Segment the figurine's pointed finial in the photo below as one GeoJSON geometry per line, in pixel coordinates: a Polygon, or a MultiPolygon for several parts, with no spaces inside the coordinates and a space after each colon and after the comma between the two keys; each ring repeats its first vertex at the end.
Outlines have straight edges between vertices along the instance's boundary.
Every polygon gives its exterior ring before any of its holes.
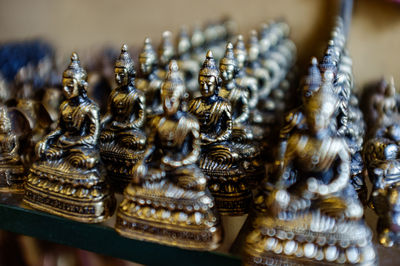
{"type": "Polygon", "coordinates": [[[257,31],[253,30],[250,33],[250,37],[248,45],[248,58],[250,62],[252,62],[258,59],[259,55],[259,43],[257,33],[257,31]]]}
{"type": "Polygon", "coordinates": [[[324,74],[324,72],[329,70],[333,72],[334,75],[336,75],[337,71],[337,62],[334,55],[334,51],[328,47],[328,49],[327,49],[320,65],[320,69],[324,74]]]}
{"type": "Polygon", "coordinates": [[[157,57],[152,45],[152,42],[150,38],[146,37],[144,41],[144,44],[141,52],[139,56],[139,59],[148,60],[148,63],[152,64],[156,64],[157,60],[157,57]]]}
{"type": "Polygon", "coordinates": [[[186,27],[185,25],[181,27],[178,37],[177,42],[177,52],[179,56],[189,53],[191,46],[187,25],[186,27]]]}
{"type": "Polygon", "coordinates": [[[70,57],[71,61],[69,65],[65,71],[63,73],[63,77],[66,78],[72,78],[76,79],[79,83],[82,81],[86,81],[87,78],[87,74],[85,70],[81,67],[79,57],[77,53],[75,52],[73,52],[70,57]]]}
{"type": "Polygon", "coordinates": [[[226,46],[226,49],[224,57],[221,59],[220,64],[225,65],[233,65],[235,67],[237,66],[234,54],[233,47],[232,43],[228,42],[226,46]]]}
{"type": "Polygon", "coordinates": [[[238,35],[237,38],[234,49],[237,50],[245,51],[246,49],[243,36],[242,35],[238,35]]]}
{"type": "Polygon", "coordinates": [[[192,35],[191,38],[191,43],[193,48],[198,48],[203,46],[205,42],[205,37],[200,25],[198,24],[196,24],[193,29],[192,35]]]}
{"type": "Polygon", "coordinates": [[[123,44],[121,48],[121,52],[115,64],[115,67],[121,68],[125,68],[127,72],[131,75],[135,75],[134,63],[128,52],[128,46],[125,44],[123,44]]]}
{"type": "Polygon", "coordinates": [[[217,80],[219,76],[219,72],[217,67],[212,53],[209,49],[206,55],[206,58],[203,64],[199,74],[201,77],[201,75],[208,76],[214,76],[217,80]]]}
{"type": "Polygon", "coordinates": [[[306,89],[305,87],[306,91],[304,93],[305,96],[308,97],[320,88],[322,80],[321,74],[318,65],[318,61],[316,57],[313,57],[311,60],[310,65],[308,69],[308,74],[305,81],[306,89]]]}

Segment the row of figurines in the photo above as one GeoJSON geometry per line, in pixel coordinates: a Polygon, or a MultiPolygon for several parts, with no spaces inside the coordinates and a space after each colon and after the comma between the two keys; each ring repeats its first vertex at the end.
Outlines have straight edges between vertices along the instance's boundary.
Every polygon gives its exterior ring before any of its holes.
{"type": "MultiPolygon", "coordinates": [[[[85,222],[97,222],[111,216],[115,204],[106,176],[130,176],[129,184],[124,191],[124,200],[118,208],[116,230],[125,236],[194,249],[215,249],[223,237],[218,214],[243,214],[251,200],[250,184],[259,178],[268,176],[257,188],[247,227],[243,231],[247,241],[242,243],[246,264],[287,263],[295,261],[299,263],[330,264],[340,263],[369,265],[376,263],[377,257],[371,241],[371,233],[363,220],[363,209],[354,188],[365,187],[360,172],[363,124],[356,99],[352,93],[353,81],[350,59],[344,49],[345,41],[342,24],[339,19],[321,64],[314,58],[300,91],[302,104],[287,116],[285,126],[281,129],[275,161],[265,174],[260,154],[261,147],[249,136],[254,134],[256,127],[250,123],[234,123],[235,102],[228,97],[233,93],[236,98],[245,92],[234,83],[227,83],[228,77],[233,76],[232,46],[228,44],[226,53],[218,69],[211,52],[207,53],[198,80],[202,96],[195,98],[185,105],[180,104],[185,97],[184,79],[175,61],[170,61],[169,70],[161,87],[163,113],[154,117],[149,124],[151,131],[148,137],[134,126],[143,123],[145,101],[142,91],[134,89],[133,64],[124,46],[114,69],[118,86],[111,94],[108,114],[100,121],[98,108],[86,95],[86,73],[82,68],[75,53],[71,58],[71,63],[63,75],[64,92],[67,99],[60,107],[60,118],[57,128],[37,145],[38,161],[34,163],[25,182],[24,202],[35,208],[85,222]],[[124,161],[124,171],[111,171],[124,161]],[[100,160],[106,165],[107,175],[103,175],[100,160]],[[132,157],[141,154],[139,163],[132,157]],[[224,97],[223,90],[231,93],[224,97]],[[132,114],[128,120],[125,114],[132,114]]],[[[9,171],[3,176],[12,181],[13,173],[9,171]]],[[[364,189],[358,189],[360,196],[364,189]]]]}
{"type": "MultiPolygon", "coordinates": [[[[247,117],[251,123],[260,124],[265,127],[264,119],[271,125],[285,109],[289,84],[293,77],[290,72],[293,66],[296,55],[295,47],[288,37],[288,25],[283,22],[272,22],[268,25],[264,24],[259,33],[253,31],[246,46],[242,36],[238,36],[233,49],[229,48],[228,58],[223,59],[233,70],[236,84],[248,91],[244,94],[235,96],[240,98],[247,96],[247,99],[231,99],[241,105],[235,113],[234,121],[241,122],[247,117]],[[263,115],[257,110],[262,110],[263,115]]],[[[56,80],[58,76],[50,58],[45,57],[34,70],[31,65],[21,68],[15,79],[15,84],[11,91],[0,84],[0,98],[7,106],[12,108],[14,115],[18,117],[17,127],[21,134],[25,135],[21,141],[26,148],[22,159],[28,167],[34,159],[34,145],[52,129],[56,127],[59,115],[58,108],[63,99],[62,91],[58,87],[56,80]]],[[[170,60],[177,59],[178,65],[183,75],[188,95],[186,102],[200,94],[197,78],[201,65],[192,59],[196,57],[204,58],[205,53],[198,49],[192,50],[189,57],[183,57],[176,53],[171,38],[171,33],[164,33],[157,54],[153,48],[150,39],[146,38],[144,45],[140,53],[138,71],[140,75],[136,76],[135,87],[145,93],[145,105],[146,121],[150,121],[155,115],[162,113],[162,105],[160,97],[161,86],[167,72],[166,66],[170,60]]],[[[87,93],[100,107],[102,116],[107,110],[108,102],[107,97],[111,92],[109,76],[114,76],[113,70],[103,70],[112,74],[100,74],[91,67],[88,73],[88,84],[87,93]]],[[[108,69],[111,64],[102,62],[99,66],[108,69]]],[[[178,44],[188,40],[188,38],[178,37],[178,44]]],[[[199,34],[198,29],[193,32],[192,39],[199,34]]],[[[229,75],[226,79],[231,79],[233,75],[229,75]]],[[[259,130],[258,138],[263,133],[259,130]]],[[[181,45],[177,45],[177,52],[181,45]]]]}

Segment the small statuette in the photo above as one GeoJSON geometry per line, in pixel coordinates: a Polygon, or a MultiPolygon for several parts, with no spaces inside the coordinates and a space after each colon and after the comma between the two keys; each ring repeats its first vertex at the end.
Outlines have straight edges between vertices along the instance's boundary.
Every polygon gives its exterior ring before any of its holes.
{"type": "Polygon", "coordinates": [[[181,109],[181,101],[184,96],[185,90],[182,74],[179,72],[177,62],[172,60],[169,65],[169,71],[161,89],[161,96],[163,104],[164,113],[154,118],[151,123],[151,133],[148,139],[148,147],[142,161],[134,168],[132,181],[125,190],[123,200],[118,210],[116,225],[116,230],[124,236],[137,239],[150,241],[183,248],[201,250],[214,250],[220,245],[222,238],[222,229],[219,216],[216,212],[214,200],[206,186],[206,178],[196,164],[200,153],[200,126],[195,117],[181,109]]]}
{"type": "Polygon", "coordinates": [[[368,176],[373,186],[371,195],[369,200],[370,205],[378,216],[377,230],[379,242],[383,245],[389,247],[395,245],[400,245],[400,221],[398,218],[400,214],[399,208],[400,176],[399,150],[400,130],[400,115],[397,110],[396,95],[393,78],[387,85],[381,98],[375,98],[375,104],[372,116],[378,115],[375,121],[375,126],[371,129],[370,138],[366,141],[363,151],[363,156],[366,167],[368,171],[368,176]]]}
{"type": "Polygon", "coordinates": [[[87,72],[82,68],[77,54],[73,52],[70,64],[63,74],[63,89],[66,100],[60,105],[60,117],[58,127],[36,145],[36,153],[39,159],[31,167],[25,185],[24,202],[33,208],[78,221],[90,223],[102,222],[113,214],[115,207],[115,199],[110,190],[100,167],[100,155],[98,142],[100,133],[100,115],[98,106],[88,98],[86,93],[87,83],[87,72]]]}
{"type": "Polygon", "coordinates": [[[25,177],[25,170],[20,158],[19,151],[19,145],[17,136],[12,129],[12,123],[11,123],[7,107],[1,103],[0,108],[0,192],[12,192],[19,193],[23,192],[23,188],[25,177]]]}
{"type": "Polygon", "coordinates": [[[161,72],[158,68],[158,62],[157,55],[153,48],[150,38],[146,38],[144,42],[143,48],[139,56],[139,63],[140,75],[136,82],[137,89],[142,91],[145,95],[146,101],[146,118],[147,122],[151,121],[154,117],[162,112],[161,93],[161,89],[162,79],[160,78],[161,72]]]}
{"type": "Polygon", "coordinates": [[[338,263],[362,265],[376,265],[377,255],[372,243],[372,233],[363,221],[363,208],[353,187],[350,183],[350,156],[345,139],[331,130],[330,125],[335,117],[337,98],[331,88],[333,74],[326,71],[320,87],[312,91],[304,102],[304,122],[303,127],[297,127],[287,140],[287,147],[281,162],[276,165],[280,168],[274,177],[269,179],[264,185],[264,192],[255,197],[256,213],[244,247],[245,256],[244,261],[245,265],[285,264],[290,265],[333,265],[338,263]]]}
{"type": "Polygon", "coordinates": [[[247,157],[255,152],[247,144],[233,141],[232,130],[233,119],[232,118],[232,105],[228,100],[218,95],[221,84],[220,74],[217,67],[211,50],[209,50],[199,74],[199,83],[202,96],[194,99],[189,103],[189,112],[196,116],[200,123],[201,154],[200,156],[199,165],[208,179],[208,186],[215,199],[219,213],[225,215],[241,215],[247,213],[251,197],[251,193],[249,189],[247,171],[247,157]]]}
{"type": "Polygon", "coordinates": [[[144,133],[141,129],[145,123],[145,98],[144,93],[135,87],[135,73],[133,61],[127,51],[127,46],[123,45],[121,49],[121,54],[115,64],[114,73],[115,71],[115,80],[118,86],[110,94],[107,113],[101,122],[100,147],[100,152],[102,160],[106,168],[108,177],[113,189],[118,192],[122,192],[125,187],[129,184],[132,176],[130,170],[136,163],[142,159],[146,142],[146,137],[144,133]]]}

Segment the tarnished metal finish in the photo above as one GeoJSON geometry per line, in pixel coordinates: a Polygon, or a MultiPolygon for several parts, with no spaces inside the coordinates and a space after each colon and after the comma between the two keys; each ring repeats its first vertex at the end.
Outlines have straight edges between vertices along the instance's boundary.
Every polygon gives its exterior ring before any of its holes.
{"type": "Polygon", "coordinates": [[[160,71],[158,68],[158,61],[156,52],[154,50],[150,39],[146,37],[143,48],[139,56],[139,61],[140,77],[137,79],[136,84],[137,89],[141,90],[145,94],[146,102],[146,116],[148,122],[158,114],[162,113],[161,92],[161,88],[162,80],[160,77],[160,71]]]}
{"type": "Polygon", "coordinates": [[[368,265],[373,265],[377,262],[374,248],[371,242],[372,234],[363,221],[363,207],[358,200],[354,188],[349,184],[350,174],[350,155],[344,138],[334,134],[329,127],[335,115],[337,98],[327,84],[333,84],[333,73],[327,72],[324,76],[322,85],[310,95],[304,105],[304,111],[305,127],[296,129],[287,140],[287,147],[281,163],[282,168],[278,171],[276,179],[271,179],[273,186],[265,194],[261,194],[255,199],[255,203],[258,208],[263,210],[254,218],[253,227],[247,238],[244,250],[246,254],[244,264],[249,265],[260,265],[270,261],[278,264],[299,265],[333,265],[337,263],[368,265]]]}
{"type": "Polygon", "coordinates": [[[36,145],[36,152],[39,159],[32,166],[25,184],[24,202],[34,208],[75,220],[84,222],[93,223],[103,221],[112,215],[115,207],[115,200],[103,175],[99,165],[100,157],[98,145],[100,130],[100,118],[98,106],[86,96],[87,76],[85,70],[81,67],[77,53],[72,53],[70,66],[63,72],[63,88],[66,99],[60,106],[60,117],[58,127],[36,145]]]}
{"type": "Polygon", "coordinates": [[[12,129],[12,123],[11,123],[7,107],[1,103],[0,108],[0,192],[6,192],[23,193],[23,186],[25,178],[25,170],[20,158],[19,151],[19,144],[16,133],[12,129]]]}
{"type": "Polygon", "coordinates": [[[224,57],[220,61],[219,69],[222,82],[219,95],[226,99],[231,103],[232,113],[232,123],[233,123],[231,140],[238,143],[242,143],[246,149],[250,151],[245,160],[250,163],[245,169],[250,182],[252,185],[257,186],[258,182],[265,177],[265,167],[261,157],[261,149],[259,145],[256,141],[261,141],[263,137],[263,132],[261,128],[252,127],[248,122],[250,113],[249,102],[249,93],[247,89],[239,86],[236,82],[235,76],[238,71],[236,60],[234,56],[233,47],[232,43],[227,43],[226,50],[224,57]]]}
{"type": "Polygon", "coordinates": [[[148,140],[148,147],[144,158],[134,169],[132,181],[124,193],[124,199],[118,210],[116,229],[119,233],[125,236],[189,249],[206,250],[216,249],[220,245],[222,238],[222,228],[220,224],[220,219],[216,212],[214,200],[206,186],[207,180],[196,164],[200,153],[200,126],[195,117],[181,110],[181,100],[185,92],[184,83],[176,61],[171,60],[167,77],[162,86],[162,97],[164,113],[152,120],[152,131],[148,140]]]}
{"type": "Polygon", "coordinates": [[[249,164],[247,160],[255,151],[247,143],[235,142],[232,139],[232,107],[229,101],[218,95],[221,83],[220,75],[211,51],[208,51],[207,55],[199,75],[199,83],[202,96],[194,99],[189,104],[189,111],[196,116],[200,123],[201,154],[199,162],[200,167],[208,178],[208,185],[211,192],[215,198],[218,210],[221,214],[228,215],[240,215],[246,213],[248,209],[251,194],[247,182],[248,178],[246,169],[249,164]]]}
{"type": "Polygon", "coordinates": [[[121,49],[121,54],[115,65],[115,79],[118,86],[111,93],[109,98],[108,111],[101,121],[100,148],[101,157],[107,171],[108,177],[113,189],[118,192],[122,192],[124,188],[128,185],[131,179],[131,168],[143,158],[146,141],[146,137],[144,133],[141,129],[145,123],[145,98],[144,93],[135,87],[135,73],[133,61],[127,51],[127,46],[123,45],[121,49]]]}
{"type": "Polygon", "coordinates": [[[192,97],[196,97],[200,95],[198,88],[197,76],[200,69],[200,64],[196,60],[192,59],[191,54],[191,45],[190,38],[187,27],[183,26],[180,31],[178,37],[176,47],[177,45],[177,62],[180,70],[184,76],[185,84],[187,91],[192,97]]]}
{"type": "Polygon", "coordinates": [[[377,228],[380,243],[385,246],[400,245],[400,223],[398,218],[400,214],[399,212],[400,200],[399,194],[400,190],[400,171],[399,156],[400,124],[400,117],[396,105],[396,94],[393,80],[387,85],[382,98],[375,102],[375,112],[379,114],[371,133],[371,138],[364,144],[363,155],[370,181],[373,185],[373,189],[370,198],[370,205],[379,217],[377,228]]]}

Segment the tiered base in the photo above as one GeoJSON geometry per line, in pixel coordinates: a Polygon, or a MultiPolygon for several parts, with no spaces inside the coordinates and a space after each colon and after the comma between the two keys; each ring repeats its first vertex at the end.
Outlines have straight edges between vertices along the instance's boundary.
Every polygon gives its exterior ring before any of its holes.
{"type": "MultiPolygon", "coordinates": [[[[75,184],[68,179],[68,175],[60,170],[54,170],[51,174],[40,171],[40,166],[34,164],[25,184],[25,188],[24,203],[36,209],[77,221],[89,223],[96,223],[101,222],[112,216],[115,209],[115,199],[104,182],[97,183],[94,179],[98,175],[98,171],[92,171],[81,175],[82,180],[89,175],[94,185],[85,184],[80,186],[77,179],[75,184]]],[[[76,172],[74,176],[76,179],[76,172]]]]}
{"type": "Polygon", "coordinates": [[[161,184],[152,184],[145,187],[141,187],[129,185],[125,192],[125,198],[118,210],[115,229],[122,235],[131,238],[159,243],[167,245],[181,247],[186,249],[207,250],[214,250],[219,246],[222,240],[222,228],[218,217],[213,208],[213,200],[211,196],[204,192],[198,192],[185,190],[178,188],[172,184],[162,182],[161,184]]]}
{"type": "Polygon", "coordinates": [[[335,265],[339,264],[344,265],[377,265],[377,256],[371,241],[372,235],[366,225],[361,221],[337,221],[334,219],[315,212],[302,215],[296,219],[288,220],[281,220],[277,218],[268,217],[259,217],[255,220],[254,225],[255,229],[248,235],[244,249],[245,253],[244,264],[247,265],[335,265]]]}
{"type": "Polygon", "coordinates": [[[23,193],[24,189],[25,172],[23,167],[22,164],[10,165],[4,164],[6,165],[0,165],[0,192],[2,192],[23,193]]]}

